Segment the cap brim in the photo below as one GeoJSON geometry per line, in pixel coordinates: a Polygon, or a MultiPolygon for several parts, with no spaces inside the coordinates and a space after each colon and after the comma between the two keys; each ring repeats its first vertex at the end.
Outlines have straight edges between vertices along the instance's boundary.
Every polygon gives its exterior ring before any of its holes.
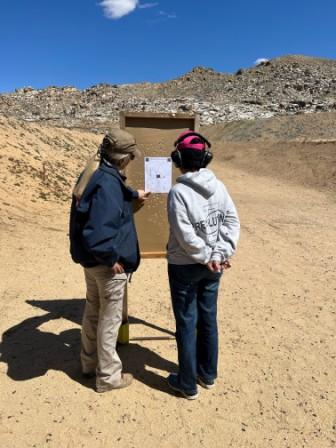
{"type": "Polygon", "coordinates": [[[140,158],[142,155],[141,151],[140,151],[137,146],[132,152],[133,156],[136,158],[140,158]]]}

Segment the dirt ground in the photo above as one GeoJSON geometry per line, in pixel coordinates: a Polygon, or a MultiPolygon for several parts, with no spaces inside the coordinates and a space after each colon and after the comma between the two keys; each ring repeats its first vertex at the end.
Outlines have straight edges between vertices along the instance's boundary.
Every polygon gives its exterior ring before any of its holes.
{"type": "Polygon", "coordinates": [[[214,390],[201,389],[198,401],[190,402],[171,393],[165,383],[168,372],[176,370],[176,348],[173,336],[174,326],[164,260],[144,260],[129,289],[130,344],[120,349],[125,371],[132,372],[136,379],[130,388],[103,394],[94,392],[93,381],[82,381],[79,363],[80,325],[85,293],[82,271],[69,258],[67,232],[68,204],[27,202],[24,196],[13,195],[11,188],[1,185],[0,245],[1,249],[0,278],[1,282],[0,409],[0,448],[50,447],[65,448],[153,447],[172,448],[191,447],[330,448],[336,446],[335,366],[336,204],[332,195],[245,172],[221,162],[213,165],[214,171],[227,185],[237,205],[242,224],[241,242],[232,269],[225,274],[220,291],[218,316],[220,335],[219,377],[214,390]]]}

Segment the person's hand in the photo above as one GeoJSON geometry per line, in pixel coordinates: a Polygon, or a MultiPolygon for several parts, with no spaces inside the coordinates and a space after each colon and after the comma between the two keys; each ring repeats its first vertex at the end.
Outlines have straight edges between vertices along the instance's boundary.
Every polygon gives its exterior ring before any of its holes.
{"type": "Polygon", "coordinates": [[[135,213],[141,209],[143,207],[145,202],[148,198],[151,193],[143,190],[137,190],[138,194],[138,198],[137,199],[133,199],[133,213],[135,213]]]}
{"type": "Polygon", "coordinates": [[[138,201],[142,202],[142,203],[146,201],[150,195],[151,193],[152,192],[141,190],[137,190],[138,194],[138,201]]]}
{"type": "Polygon", "coordinates": [[[123,265],[117,262],[111,267],[112,272],[115,276],[115,274],[120,274],[124,273],[124,269],[123,265]]]}
{"type": "Polygon", "coordinates": [[[208,263],[207,264],[207,268],[212,272],[218,273],[228,269],[231,268],[231,264],[229,260],[225,260],[225,261],[221,263],[217,261],[213,261],[213,260],[208,263]]]}
{"type": "Polygon", "coordinates": [[[222,272],[222,266],[220,262],[211,260],[213,261],[211,261],[207,263],[207,267],[210,271],[215,273],[222,272]]]}
{"type": "Polygon", "coordinates": [[[226,270],[230,268],[231,268],[231,264],[229,260],[226,260],[222,263],[221,264],[222,270],[226,270]]]}

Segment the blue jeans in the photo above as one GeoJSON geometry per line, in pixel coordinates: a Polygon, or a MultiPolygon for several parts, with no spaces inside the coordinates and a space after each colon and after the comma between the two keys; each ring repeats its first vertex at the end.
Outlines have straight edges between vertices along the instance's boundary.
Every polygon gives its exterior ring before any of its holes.
{"type": "Polygon", "coordinates": [[[218,291],[221,273],[211,273],[206,266],[200,264],[180,265],[168,264],[168,273],[172,300],[172,304],[176,322],[176,336],[178,355],[179,371],[178,375],[179,385],[186,393],[193,394],[197,391],[197,376],[201,377],[205,382],[210,383],[217,377],[218,349],[217,306],[218,291]]]}

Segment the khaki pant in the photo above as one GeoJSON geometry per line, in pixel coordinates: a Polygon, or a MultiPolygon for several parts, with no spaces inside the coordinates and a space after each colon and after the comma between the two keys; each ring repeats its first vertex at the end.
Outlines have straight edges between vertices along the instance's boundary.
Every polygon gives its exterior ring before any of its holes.
{"type": "Polygon", "coordinates": [[[100,265],[96,267],[84,269],[87,291],[85,308],[83,317],[81,341],[82,342],[81,357],[82,369],[84,373],[92,372],[96,371],[97,378],[96,381],[97,388],[102,388],[111,386],[115,387],[119,385],[121,380],[122,364],[116,350],[118,334],[122,319],[123,298],[127,281],[127,277],[126,273],[113,275],[110,268],[105,266],[100,265]]]}

